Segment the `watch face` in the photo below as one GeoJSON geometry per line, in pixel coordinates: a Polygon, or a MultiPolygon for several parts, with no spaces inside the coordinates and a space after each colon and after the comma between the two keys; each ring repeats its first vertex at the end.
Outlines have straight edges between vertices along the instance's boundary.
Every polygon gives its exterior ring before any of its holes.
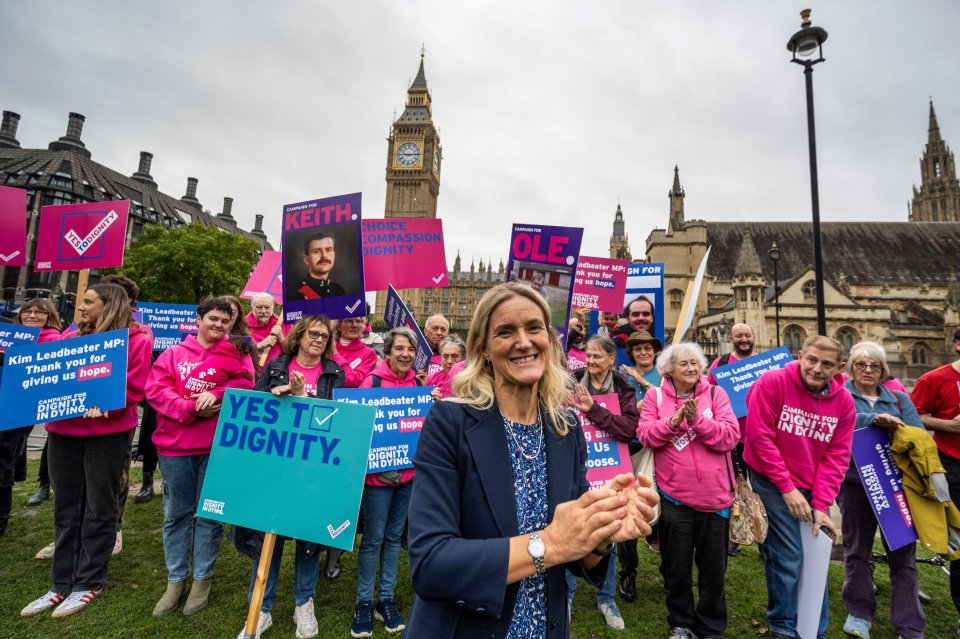
{"type": "Polygon", "coordinates": [[[528,543],[528,552],[534,557],[543,557],[545,553],[545,547],[543,541],[538,537],[531,537],[528,543]]]}
{"type": "Polygon", "coordinates": [[[419,162],[421,155],[421,151],[418,145],[411,142],[408,142],[401,145],[397,150],[396,156],[398,164],[405,166],[413,166],[419,162]]]}

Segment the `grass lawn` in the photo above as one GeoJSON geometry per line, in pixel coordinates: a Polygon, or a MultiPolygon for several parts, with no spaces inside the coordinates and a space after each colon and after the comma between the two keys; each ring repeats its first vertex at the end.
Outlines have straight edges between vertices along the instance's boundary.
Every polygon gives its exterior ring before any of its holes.
{"type": "MultiPolygon", "coordinates": [[[[127,509],[123,552],[111,561],[108,584],[100,597],[81,614],[58,621],[45,614],[24,620],[18,616],[20,608],[49,589],[49,562],[33,559],[37,550],[52,540],[52,500],[32,509],[22,505],[35,488],[34,480],[15,487],[13,515],[6,535],[0,538],[0,638],[71,638],[234,638],[241,629],[245,618],[250,562],[225,541],[218,564],[209,608],[193,618],[175,614],[156,620],[151,615],[152,608],[163,592],[166,580],[161,539],[162,503],[159,497],[144,505],[133,504],[132,496],[127,509]]],[[[668,634],[658,556],[641,544],[638,602],[618,603],[628,629],[623,633],[607,629],[596,610],[591,590],[583,583],[577,590],[571,637],[586,639],[622,637],[661,638],[668,634]]],[[[730,560],[726,579],[729,622],[727,637],[763,637],[767,632],[764,616],[766,595],[762,562],[752,546],[730,560]]],[[[321,578],[315,602],[321,637],[349,637],[356,583],[355,554],[345,554],[343,576],[331,583],[321,578]]],[[[921,587],[936,600],[927,607],[928,639],[954,639],[958,617],[949,597],[949,577],[938,568],[920,564],[921,587]]],[[[277,600],[273,609],[274,626],[264,637],[294,637],[292,584],[293,580],[292,551],[284,556],[277,600]]],[[[890,607],[888,572],[884,565],[876,570],[882,591],[877,604],[880,613],[871,636],[877,639],[897,639],[887,620],[890,607]]],[[[840,628],[846,615],[839,595],[843,568],[836,562],[830,568],[831,624],[827,637],[845,637],[840,628]]],[[[408,611],[413,597],[404,553],[397,594],[403,611],[408,611]]],[[[139,486],[140,468],[137,464],[132,471],[131,485],[139,486]]],[[[381,625],[376,624],[374,638],[388,637],[381,625]]],[[[30,463],[30,479],[36,478],[37,462],[30,463]]]]}

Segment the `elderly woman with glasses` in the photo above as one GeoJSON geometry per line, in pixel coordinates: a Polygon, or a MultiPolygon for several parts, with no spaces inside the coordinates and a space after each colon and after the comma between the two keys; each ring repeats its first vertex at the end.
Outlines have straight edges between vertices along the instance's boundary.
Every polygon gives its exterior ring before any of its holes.
{"type": "MultiPolygon", "coordinates": [[[[838,496],[838,503],[841,511],[845,574],[842,595],[848,614],[843,629],[847,634],[868,639],[876,608],[876,598],[870,561],[878,523],[852,459],[838,496]]],[[[916,408],[906,393],[889,389],[882,384],[890,375],[883,347],[873,342],[863,341],[852,347],[847,366],[850,377],[845,386],[855,400],[856,428],[878,427],[892,433],[901,426],[923,428],[916,408]]],[[[891,581],[891,601],[890,622],[896,632],[904,639],[920,638],[924,636],[926,620],[918,595],[919,585],[915,561],[915,544],[910,544],[891,552],[884,541],[891,581]]]]}

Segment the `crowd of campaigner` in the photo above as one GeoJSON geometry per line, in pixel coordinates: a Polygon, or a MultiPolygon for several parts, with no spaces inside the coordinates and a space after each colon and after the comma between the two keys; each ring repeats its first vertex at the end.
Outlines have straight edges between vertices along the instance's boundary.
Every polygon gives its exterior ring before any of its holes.
{"type": "MultiPolygon", "coordinates": [[[[226,295],[205,300],[197,307],[197,333],[153,356],[151,330],[134,319],[138,288],[127,277],[114,276],[85,290],[76,325],[63,331],[55,306],[43,299],[23,304],[14,322],[41,329],[39,343],[120,329],[129,331],[126,406],[48,423],[36,491],[26,503],[35,507],[53,495],[54,541],[36,556],[52,559],[49,591],[22,608],[22,617],[45,613],[62,618],[82,611],[104,589],[110,557],[121,551],[134,431],[141,425],[137,451],[145,466],[136,504],[153,500],[156,469],[163,477],[163,549],[168,584],[152,615],[197,614],[207,607],[225,526],[195,514],[226,388],[332,400],[335,388],[431,387],[435,403],[427,414],[412,468],[367,474],[364,482],[352,637],[372,637],[375,620],[390,634],[407,630],[408,637],[567,637],[579,580],[587,580],[602,622],[614,630],[626,629],[617,602],[637,599],[638,537],[659,555],[669,639],[721,638],[727,629],[726,564],[741,548],[728,540],[738,478],[746,476],[765,508],[769,531],[761,548],[767,587],[767,623],[771,639],[796,638],[803,534],[823,534],[843,546],[845,634],[867,639],[877,613],[872,564],[877,521],[851,455],[854,430],[876,426],[888,432],[896,447],[934,450],[924,463],[947,472],[936,488],[942,500],[960,499],[960,359],[921,376],[910,394],[891,374],[882,346],[861,341],[848,352],[832,337],[812,336],[786,366],[763,373],[748,393],[746,415],[738,418],[712,371],[758,353],[753,329],[744,323],[731,328],[729,352],[709,363],[700,345],[687,341],[664,346],[657,337],[652,302],[643,295],[628,301],[622,313],[602,313],[593,335],[585,318],[571,319],[565,347],[551,325],[550,307],[534,288],[517,284],[497,285],[478,303],[465,343],[441,314],[428,317],[422,331],[433,352],[426,368],[415,370],[418,336],[406,326],[378,335],[364,316],[334,321],[313,314],[285,326],[269,293],[253,295],[248,314],[238,299],[226,295]],[[584,418],[627,447],[637,471],[641,452],[652,453],[656,484],[642,473],[618,475],[596,490],[587,490],[587,445],[578,419],[584,418]],[[409,611],[402,610],[395,593],[405,543],[416,597],[409,611]],[[830,436],[815,437],[783,425],[784,415],[797,415],[830,436]],[[829,511],[838,505],[843,529],[838,532],[829,511]]],[[[341,551],[306,541],[277,538],[255,636],[270,629],[284,546],[294,544],[294,619],[300,639],[319,635],[313,603],[319,577],[340,578],[341,551]]],[[[914,543],[886,553],[891,591],[890,623],[902,639],[924,638],[926,619],[920,602],[914,543]]],[[[0,535],[7,529],[15,482],[26,480],[26,443],[32,427],[0,431],[0,535]]],[[[228,538],[252,563],[249,597],[253,597],[264,533],[232,526],[228,538]]],[[[950,585],[954,603],[960,611],[960,563],[953,561],[950,585]]],[[[827,636],[829,591],[825,591],[817,637],[827,636]]],[[[959,330],[953,342],[960,356],[959,330]]]]}

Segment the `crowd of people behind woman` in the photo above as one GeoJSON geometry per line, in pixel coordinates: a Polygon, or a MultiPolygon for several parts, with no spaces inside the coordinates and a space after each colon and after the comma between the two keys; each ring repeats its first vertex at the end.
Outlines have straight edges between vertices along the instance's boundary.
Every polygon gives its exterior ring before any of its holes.
{"type": "MultiPolygon", "coordinates": [[[[909,394],[891,377],[882,347],[869,341],[855,345],[848,356],[837,341],[820,336],[807,340],[797,361],[758,385],[748,418],[738,420],[723,389],[713,384],[707,360],[699,345],[683,341],[666,347],[648,331],[611,327],[589,338],[579,322],[572,322],[566,350],[561,346],[546,302],[527,286],[497,285],[479,301],[466,342],[451,334],[442,316],[428,318],[434,361],[429,374],[414,370],[418,339],[409,328],[393,328],[373,349],[366,317],[335,321],[308,315],[289,327],[279,323],[269,294],[254,295],[248,315],[235,297],[205,299],[197,308],[197,332],[152,360],[151,331],[134,320],[135,283],[119,280],[87,288],[76,327],[62,332],[56,310],[46,299],[25,302],[14,321],[41,329],[39,342],[120,330],[129,334],[126,406],[108,412],[91,405],[83,416],[49,423],[44,461],[55,501],[50,590],[23,608],[22,617],[50,611],[57,618],[79,613],[101,593],[121,530],[132,441],[141,401],[146,400],[141,446],[152,444],[163,480],[163,547],[168,583],[152,614],[197,614],[208,606],[224,525],[195,515],[224,393],[229,388],[331,400],[336,388],[435,387],[412,468],[367,474],[361,503],[362,535],[357,551],[357,582],[352,637],[372,637],[375,619],[391,634],[407,629],[410,637],[567,638],[578,578],[594,587],[597,609],[609,628],[625,629],[614,595],[628,602],[636,599],[637,539],[642,535],[659,554],[670,639],[722,638],[727,626],[725,587],[730,522],[738,474],[746,472],[770,513],[771,537],[767,554],[768,620],[773,639],[796,636],[796,603],[790,605],[792,530],[801,520],[834,537],[827,510],[835,498],[843,514],[845,633],[867,639],[877,608],[870,564],[877,523],[849,453],[853,428],[915,429],[913,437],[928,436],[909,394]],[[777,449],[762,415],[775,410],[780,387],[818,405],[843,407],[836,441],[847,449],[795,451],[779,461],[760,461],[757,451],[777,449]],[[653,453],[657,484],[641,473],[619,475],[597,490],[588,490],[586,442],[578,414],[627,446],[635,461],[644,447],[653,453]],[[415,597],[408,624],[395,598],[402,545],[407,539],[415,597]],[[617,347],[623,345],[630,365],[617,366],[617,347]],[[730,454],[746,442],[745,459],[730,454]],[[615,397],[613,408],[598,398],[615,397]]],[[[324,546],[280,537],[274,546],[256,637],[272,627],[281,556],[287,541],[295,544],[294,587],[296,637],[313,638],[319,631],[313,604],[324,546]]],[[[890,622],[903,639],[923,638],[927,623],[920,602],[913,544],[887,553],[893,597],[890,622]]],[[[8,525],[14,482],[24,480],[27,427],[0,432],[0,535],[8,525]]],[[[233,527],[229,538],[252,563],[250,594],[252,598],[264,536],[259,531],[233,527]]],[[[340,575],[340,553],[329,548],[324,576],[334,580],[340,575]]],[[[153,484],[147,453],[140,497],[153,498],[153,484]]],[[[826,631],[826,596],[819,637],[826,631]]]]}

